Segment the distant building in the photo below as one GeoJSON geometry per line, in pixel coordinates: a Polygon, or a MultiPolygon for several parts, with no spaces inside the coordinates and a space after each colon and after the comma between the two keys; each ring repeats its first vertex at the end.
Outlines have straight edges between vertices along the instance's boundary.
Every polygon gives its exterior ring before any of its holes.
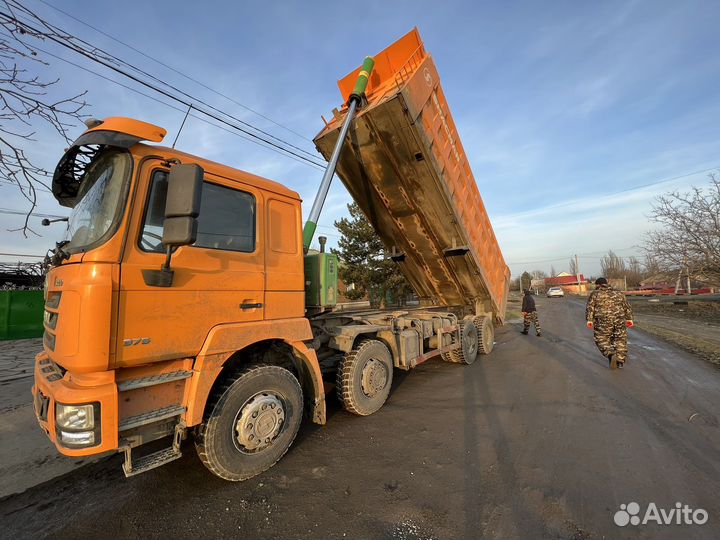
{"type": "Polygon", "coordinates": [[[665,273],[659,273],[647,277],[640,282],[640,289],[666,289],[675,287],[677,279],[677,275],[673,276],[665,273]]]}
{"type": "Polygon", "coordinates": [[[553,287],[561,287],[564,292],[574,294],[585,294],[587,291],[587,281],[582,273],[578,276],[569,274],[565,272],[563,272],[554,277],[544,278],[544,284],[546,288],[553,287]]]}
{"type": "Polygon", "coordinates": [[[542,278],[537,279],[533,278],[531,281],[530,288],[533,290],[544,290],[545,288],[545,280],[546,279],[542,278]]]}

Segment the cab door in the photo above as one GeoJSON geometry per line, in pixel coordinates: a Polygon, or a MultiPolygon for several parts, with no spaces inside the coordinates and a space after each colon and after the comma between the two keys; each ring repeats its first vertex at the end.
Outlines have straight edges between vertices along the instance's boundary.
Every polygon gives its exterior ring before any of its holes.
{"type": "Polygon", "coordinates": [[[161,243],[167,187],[168,168],[159,160],[144,161],[133,208],[133,216],[123,256],[120,281],[116,367],[135,365],[166,359],[194,356],[198,353],[210,329],[219,324],[258,321],[264,318],[264,292],[265,272],[263,226],[263,196],[260,190],[205,171],[197,238],[193,245],[180,247],[172,255],[173,284],[169,287],[147,285],[143,275],[144,269],[160,269],[165,259],[165,250],[161,243]]]}

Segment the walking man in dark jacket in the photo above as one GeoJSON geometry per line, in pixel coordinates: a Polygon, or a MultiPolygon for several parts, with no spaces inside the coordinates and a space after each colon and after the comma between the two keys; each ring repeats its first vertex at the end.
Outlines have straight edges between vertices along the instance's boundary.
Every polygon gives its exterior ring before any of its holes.
{"type": "Polygon", "coordinates": [[[586,319],[588,328],[593,329],[595,342],[601,353],[609,359],[611,369],[623,368],[626,361],[628,352],[627,343],[628,338],[627,329],[634,326],[632,310],[624,294],[609,285],[607,279],[602,277],[595,280],[596,288],[589,296],[586,308],[586,319]]]}
{"type": "Polygon", "coordinates": [[[537,336],[541,337],[541,329],[536,309],[535,302],[529,289],[525,289],[522,304],[522,310],[524,321],[524,327],[522,333],[527,335],[532,322],[534,324],[537,336]]]}

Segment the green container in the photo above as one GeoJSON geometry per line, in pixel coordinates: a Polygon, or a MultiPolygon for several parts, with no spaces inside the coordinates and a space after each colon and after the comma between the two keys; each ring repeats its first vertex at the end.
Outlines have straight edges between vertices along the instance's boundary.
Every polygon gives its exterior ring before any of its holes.
{"type": "Polygon", "coordinates": [[[35,291],[11,290],[9,291],[0,291],[0,340],[7,340],[42,337],[44,330],[43,326],[44,304],[43,291],[39,290],[35,291]]]}
{"type": "Polygon", "coordinates": [[[313,253],[305,255],[305,277],[306,307],[317,308],[324,308],[336,306],[337,300],[338,268],[338,259],[336,255],[331,253],[313,253]]]}

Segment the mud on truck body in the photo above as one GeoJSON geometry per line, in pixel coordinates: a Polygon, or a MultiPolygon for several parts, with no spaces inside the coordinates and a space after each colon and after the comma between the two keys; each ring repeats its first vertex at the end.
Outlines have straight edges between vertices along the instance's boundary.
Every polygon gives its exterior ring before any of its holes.
{"type": "Polygon", "coordinates": [[[456,131],[433,64],[415,30],[375,57],[374,68],[357,70],[338,82],[346,104],[314,140],[319,149],[333,165],[421,299],[421,307],[399,311],[339,311],[336,306],[338,260],[332,253],[307,253],[318,213],[314,211],[303,232],[299,194],[275,182],[160,145],[166,130],[137,120],[111,118],[93,123],[60,160],[53,178],[53,194],[61,205],[72,208],[66,239],[54,249],[45,287],[44,349],[36,358],[33,392],[37,420],[62,454],[79,457],[119,450],[125,454],[124,471],[129,477],[181,457],[181,441],[192,433],[200,460],[215,474],[227,480],[246,480],[278,462],[294,440],[304,413],[315,423],[325,424],[325,395],[334,389],[346,410],[361,416],[376,412],[388,397],[394,368],[409,369],[433,357],[468,365],[493,347],[494,324],[502,320],[509,276],[456,131]],[[151,453],[139,448],[158,439],[168,439],[168,447],[151,453]]]}

